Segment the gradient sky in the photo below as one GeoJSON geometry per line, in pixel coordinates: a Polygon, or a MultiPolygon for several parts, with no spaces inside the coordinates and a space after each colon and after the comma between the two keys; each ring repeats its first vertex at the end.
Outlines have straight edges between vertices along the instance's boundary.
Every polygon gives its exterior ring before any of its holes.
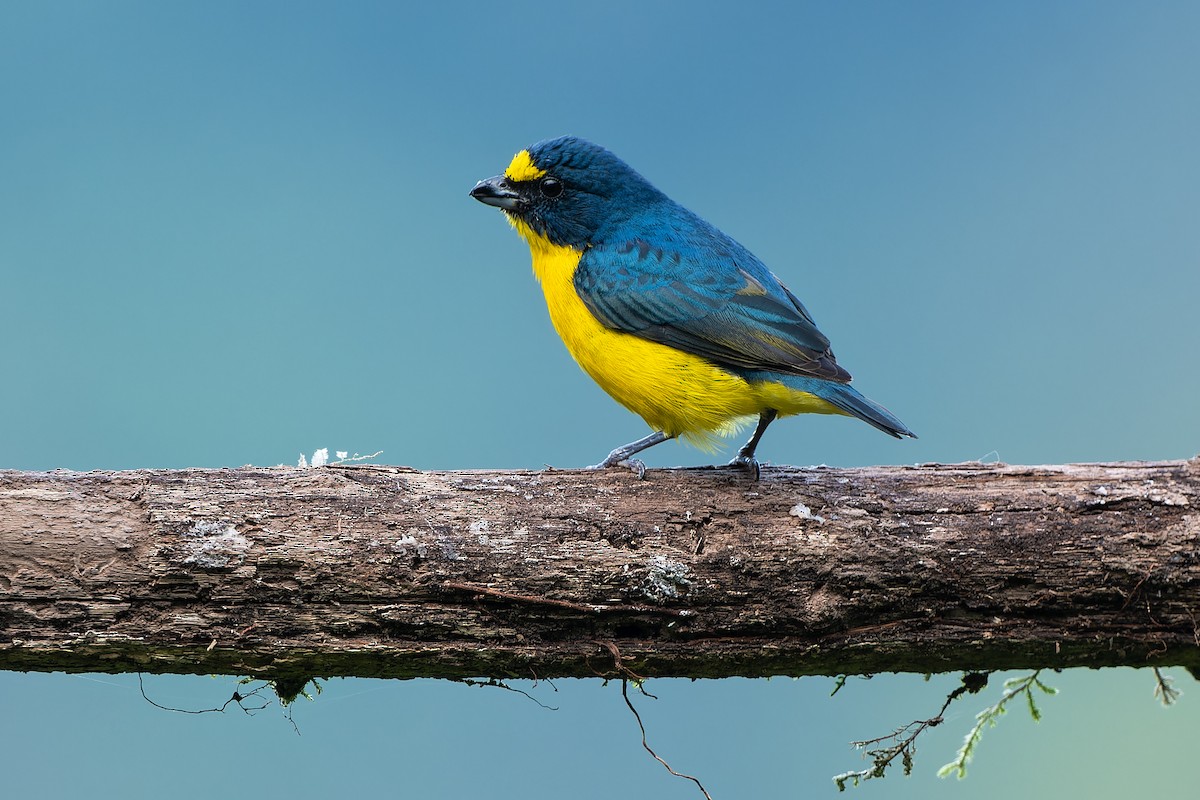
{"type": "MultiPolygon", "coordinates": [[[[862,391],[887,406],[922,437],[899,443],[856,421],[816,416],[773,425],[758,455],[776,463],[849,465],[985,459],[1016,463],[1185,458],[1200,452],[1197,298],[1200,290],[1200,8],[1192,2],[431,4],[276,2],[6,2],[0,18],[0,467],[98,469],[292,463],[317,448],[383,453],[382,462],[429,468],[584,466],[647,430],[576,368],[551,330],[525,247],[498,213],[466,197],[474,181],[502,171],[514,152],[544,137],[573,132],[610,147],[664,190],[748,246],[807,304],[862,391]]],[[[0,675],[0,767],[23,796],[211,796],[214,792],[326,797],[336,789],[417,797],[699,797],[645,756],[614,685],[567,681],[542,699],[564,710],[546,713],[519,696],[430,682],[333,681],[318,702],[297,709],[301,738],[272,710],[254,718],[175,716],[144,706],[133,676],[0,675]]],[[[1195,690],[1167,712],[1154,703],[1148,674],[1125,670],[1053,676],[1063,694],[1046,702],[1041,726],[1013,713],[988,738],[967,783],[931,777],[952,755],[983,699],[931,734],[913,775],[858,789],[863,796],[960,797],[1168,795],[1193,779],[1185,744],[1200,740],[1195,690]]],[[[716,798],[777,797],[833,792],[829,776],[859,763],[845,744],[933,712],[953,679],[905,676],[856,683],[829,700],[830,681],[657,682],[665,699],[642,708],[657,746],[679,769],[699,773],[716,798]]],[[[230,679],[153,678],[164,699],[203,708],[233,691],[230,679]]],[[[647,453],[650,466],[708,463],[706,454],[673,442],[647,453]]]]}

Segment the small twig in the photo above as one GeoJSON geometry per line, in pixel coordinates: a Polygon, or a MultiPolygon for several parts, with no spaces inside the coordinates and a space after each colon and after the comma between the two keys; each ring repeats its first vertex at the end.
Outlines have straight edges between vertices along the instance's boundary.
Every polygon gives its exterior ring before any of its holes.
{"type": "Polygon", "coordinates": [[[501,680],[495,678],[491,678],[486,681],[479,681],[471,679],[450,679],[454,682],[458,682],[468,686],[476,686],[485,687],[489,686],[502,689],[522,695],[529,699],[544,709],[552,711],[558,711],[560,707],[546,705],[526,691],[513,687],[501,680]]]}
{"type": "Polygon", "coordinates": [[[1126,597],[1125,601],[1120,610],[1123,611],[1136,599],[1141,588],[1146,581],[1151,575],[1153,571],[1149,572],[1135,583],[1128,593],[1120,592],[1126,597]]]}
{"type": "Polygon", "coordinates": [[[143,675],[138,672],[139,688],[144,699],[152,705],[160,709],[177,713],[194,714],[199,714],[219,712],[224,712],[231,703],[236,703],[246,714],[251,716],[255,713],[265,708],[271,704],[269,700],[260,706],[245,706],[242,702],[252,697],[257,697],[259,693],[270,684],[264,684],[245,694],[235,690],[230,698],[218,707],[203,709],[182,709],[163,705],[149,698],[144,688],[143,675]]]}
{"type": "Polygon", "coordinates": [[[828,634],[817,637],[822,640],[827,639],[831,640],[848,638],[862,634],[875,633],[893,628],[899,626],[910,624],[912,620],[896,620],[891,622],[885,623],[867,625],[851,628],[828,634]]]}
{"type": "Polygon", "coordinates": [[[537,675],[536,671],[531,668],[530,669],[533,681],[531,688],[536,688],[539,682],[544,682],[550,685],[551,688],[556,694],[558,691],[557,687],[550,678],[541,678],[537,675]]]}
{"type": "MultiPolygon", "coordinates": [[[[911,775],[916,739],[927,729],[938,726],[944,722],[944,715],[949,705],[965,693],[978,693],[987,683],[990,672],[967,672],[962,676],[961,684],[949,693],[936,715],[924,720],[916,720],[898,728],[889,734],[871,739],[851,742],[852,747],[865,751],[864,755],[872,758],[872,767],[865,769],[843,773],[833,777],[839,791],[844,791],[848,783],[857,786],[861,781],[884,776],[887,770],[897,758],[901,759],[904,775],[911,775]],[[895,743],[885,747],[867,750],[871,746],[891,741],[895,743]]],[[[840,676],[831,696],[844,686],[846,676],[840,676]]]]}
{"type": "Polygon", "coordinates": [[[1153,667],[1153,671],[1156,681],[1156,685],[1154,691],[1154,695],[1161,702],[1164,707],[1168,707],[1174,704],[1182,694],[1183,691],[1173,686],[1173,678],[1162,673],[1158,667],[1153,667]]]}
{"type": "Polygon", "coordinates": [[[676,771],[648,745],[645,727],[638,712],[628,696],[627,689],[629,681],[628,677],[622,677],[622,696],[627,706],[634,716],[641,732],[643,748],[672,775],[681,778],[694,782],[707,800],[713,800],[697,777],[676,771]]]}
{"type": "Polygon", "coordinates": [[[288,705],[285,717],[292,726],[296,734],[300,737],[301,732],[297,724],[294,720],[294,713],[295,705],[288,705]]]}
{"type": "Polygon", "coordinates": [[[697,777],[676,771],[649,746],[643,721],[628,695],[628,685],[631,680],[643,695],[652,699],[658,699],[644,688],[645,678],[632,671],[625,663],[617,645],[610,641],[594,641],[593,643],[609,652],[613,658],[614,668],[621,677],[622,695],[625,703],[635,718],[639,727],[643,748],[673,776],[689,780],[695,783],[707,800],[713,800],[697,777]]]}
{"type": "Polygon", "coordinates": [[[519,594],[487,587],[457,582],[442,582],[442,588],[446,590],[454,590],[474,593],[478,595],[520,602],[558,607],[588,613],[595,613],[601,610],[599,607],[557,599],[519,594]]]}
{"type": "MultiPolygon", "coordinates": [[[[843,673],[836,676],[834,689],[830,693],[831,697],[835,696],[845,685],[849,676],[843,673]]],[[[871,680],[875,675],[870,674],[856,676],[864,680],[871,680]]]]}
{"type": "MultiPolygon", "coordinates": [[[[647,678],[636,673],[624,664],[624,658],[614,642],[592,640],[594,644],[607,650],[612,655],[614,662],[614,667],[618,674],[633,681],[639,690],[644,696],[657,700],[657,696],[650,693],[644,688],[647,678]]],[[[601,675],[607,682],[608,676],[601,675]]]]}
{"type": "Polygon", "coordinates": [[[616,612],[637,613],[651,613],[679,617],[689,616],[689,612],[684,610],[638,605],[627,605],[585,604],[551,598],[519,594],[489,587],[457,582],[442,582],[442,589],[475,593],[479,595],[518,602],[559,607],[586,613],[616,612]]]}
{"type": "Polygon", "coordinates": [[[363,455],[356,453],[352,456],[341,458],[327,464],[326,466],[340,466],[349,465],[356,462],[373,459],[381,455],[383,451],[381,450],[371,454],[363,455]]]}

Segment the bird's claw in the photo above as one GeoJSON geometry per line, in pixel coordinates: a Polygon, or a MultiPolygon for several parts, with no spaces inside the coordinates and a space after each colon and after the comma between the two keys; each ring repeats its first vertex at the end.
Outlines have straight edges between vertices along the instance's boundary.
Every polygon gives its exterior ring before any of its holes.
{"type": "Polygon", "coordinates": [[[646,466],[642,460],[633,458],[620,461],[617,465],[630,469],[636,476],[638,480],[645,480],[646,466]]]}
{"type": "Polygon", "coordinates": [[[760,477],[760,464],[753,456],[739,455],[728,462],[728,466],[748,471],[752,476],[753,483],[759,481],[760,477]]]}

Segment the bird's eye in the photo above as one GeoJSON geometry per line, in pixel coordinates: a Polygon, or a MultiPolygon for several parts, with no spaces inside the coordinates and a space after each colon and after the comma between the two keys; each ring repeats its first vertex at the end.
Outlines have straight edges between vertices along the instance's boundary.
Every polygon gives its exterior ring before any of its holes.
{"type": "Polygon", "coordinates": [[[562,195],[564,190],[563,184],[558,180],[552,177],[546,177],[541,180],[540,185],[541,194],[550,199],[554,199],[562,195]]]}

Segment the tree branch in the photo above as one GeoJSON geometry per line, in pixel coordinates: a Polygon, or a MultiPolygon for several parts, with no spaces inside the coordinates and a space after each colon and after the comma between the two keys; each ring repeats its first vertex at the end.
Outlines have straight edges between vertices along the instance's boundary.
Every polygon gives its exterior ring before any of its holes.
{"type": "Polygon", "coordinates": [[[646,676],[789,675],[1116,665],[1181,665],[1200,671],[1200,460],[1030,467],[973,464],[851,469],[764,468],[760,482],[726,469],[651,470],[643,482],[622,471],[432,472],[381,466],[72,473],[0,472],[0,669],[300,675],[540,677],[614,675],[604,642],[614,644],[636,673],[646,676]]]}

